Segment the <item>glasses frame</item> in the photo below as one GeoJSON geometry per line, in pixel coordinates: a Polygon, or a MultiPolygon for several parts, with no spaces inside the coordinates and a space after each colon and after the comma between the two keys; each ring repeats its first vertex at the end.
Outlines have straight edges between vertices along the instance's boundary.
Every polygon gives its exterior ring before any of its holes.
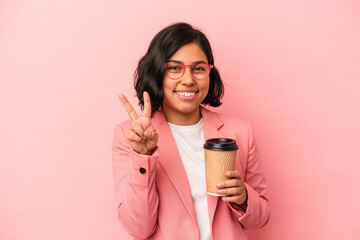
{"type": "Polygon", "coordinates": [[[168,77],[173,80],[178,80],[183,77],[186,71],[186,68],[189,67],[190,69],[191,74],[194,78],[198,80],[202,80],[206,78],[206,77],[200,79],[194,76],[194,74],[192,70],[192,66],[196,65],[197,64],[202,63],[208,65],[209,69],[207,75],[208,77],[209,75],[211,70],[214,66],[205,62],[198,62],[190,65],[186,65],[179,62],[174,62],[176,63],[183,66],[183,70],[181,76],[180,76],[176,78],[170,77],[167,72],[166,68],[167,64],[172,63],[171,61],[165,64],[165,72],[167,76],[168,77]]]}

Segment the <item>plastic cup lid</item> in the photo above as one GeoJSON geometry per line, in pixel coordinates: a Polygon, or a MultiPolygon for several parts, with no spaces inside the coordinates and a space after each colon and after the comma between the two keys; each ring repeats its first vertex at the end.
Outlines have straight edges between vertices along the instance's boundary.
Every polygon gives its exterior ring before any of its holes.
{"type": "Polygon", "coordinates": [[[238,149],[238,147],[236,143],[236,140],[228,138],[214,138],[212,139],[208,139],[203,146],[204,149],[219,151],[233,151],[238,149]]]}

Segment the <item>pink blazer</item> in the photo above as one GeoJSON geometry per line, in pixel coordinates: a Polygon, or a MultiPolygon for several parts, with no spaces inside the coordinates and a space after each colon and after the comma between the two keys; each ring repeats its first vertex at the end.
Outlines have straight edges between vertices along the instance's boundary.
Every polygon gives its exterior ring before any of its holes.
{"type": "MultiPolygon", "coordinates": [[[[151,121],[159,136],[158,147],[151,156],[138,154],[132,150],[127,141],[126,137],[131,121],[122,122],[114,128],[114,139],[112,145],[112,156],[118,217],[124,229],[135,239],[194,240],[199,239],[199,235],[191,193],[185,170],[170,130],[163,113],[158,111],[151,121]]],[[[248,206],[246,212],[235,205],[222,201],[219,197],[207,195],[208,208],[212,237],[215,240],[247,239],[243,229],[253,229],[262,227],[269,221],[270,213],[266,191],[266,183],[261,168],[259,156],[252,131],[248,122],[224,116],[201,107],[203,119],[204,139],[225,137],[236,139],[239,149],[237,154],[236,167],[243,176],[248,195],[248,206]]]]}

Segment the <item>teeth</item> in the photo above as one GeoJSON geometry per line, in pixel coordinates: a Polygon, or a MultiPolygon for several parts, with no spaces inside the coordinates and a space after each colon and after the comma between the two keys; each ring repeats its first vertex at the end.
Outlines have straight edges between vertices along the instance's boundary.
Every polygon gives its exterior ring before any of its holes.
{"type": "Polygon", "coordinates": [[[182,96],[186,96],[187,97],[195,95],[195,92],[175,92],[178,94],[182,96]]]}

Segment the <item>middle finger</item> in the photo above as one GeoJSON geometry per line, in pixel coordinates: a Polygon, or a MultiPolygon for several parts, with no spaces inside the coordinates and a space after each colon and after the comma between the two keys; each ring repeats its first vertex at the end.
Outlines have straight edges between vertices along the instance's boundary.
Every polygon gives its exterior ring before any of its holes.
{"type": "Polygon", "coordinates": [[[232,180],[228,180],[217,184],[217,188],[222,188],[235,187],[243,185],[241,184],[241,180],[239,179],[230,179],[232,180]]]}
{"type": "Polygon", "coordinates": [[[239,195],[243,192],[242,191],[241,187],[233,187],[231,188],[219,189],[218,192],[219,194],[226,195],[239,195]]]}

